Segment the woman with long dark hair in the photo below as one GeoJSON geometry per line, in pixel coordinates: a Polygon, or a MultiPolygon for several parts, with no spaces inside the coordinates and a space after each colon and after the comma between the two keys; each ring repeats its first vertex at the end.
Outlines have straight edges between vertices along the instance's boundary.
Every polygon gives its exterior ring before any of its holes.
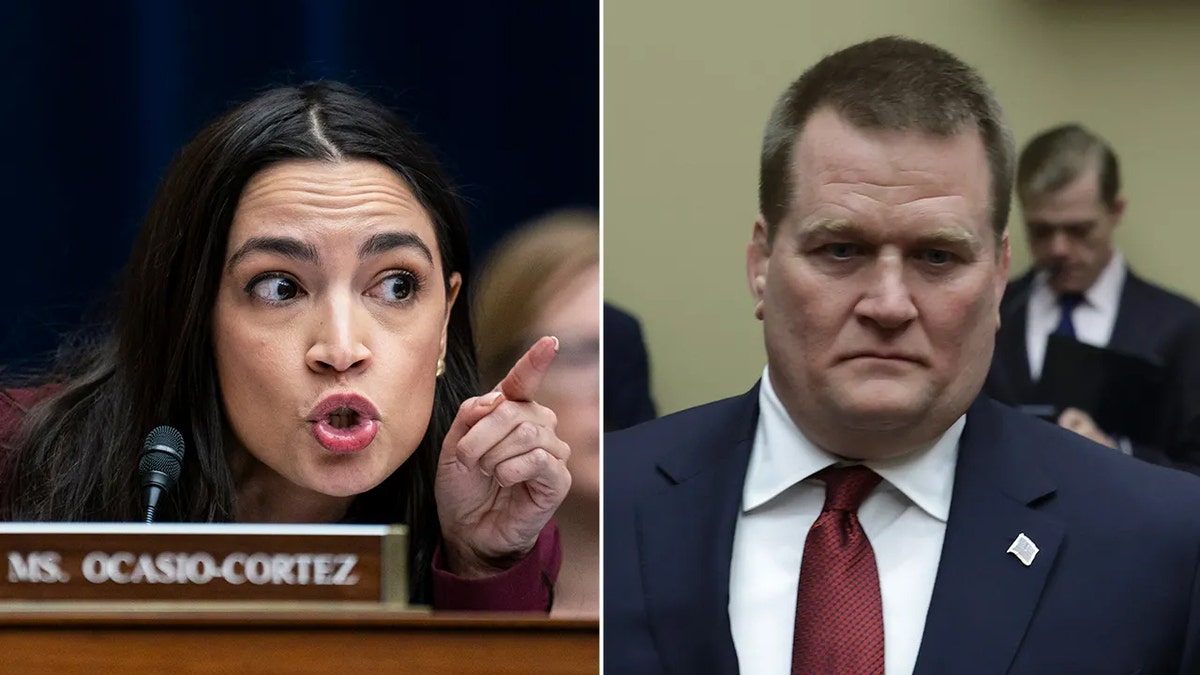
{"type": "Polygon", "coordinates": [[[112,324],[102,336],[77,344],[53,373],[0,399],[0,439],[5,449],[0,481],[5,519],[28,521],[133,521],[143,513],[135,470],[143,436],[159,424],[173,424],[188,438],[183,469],[170,502],[160,507],[159,518],[193,522],[330,522],[409,524],[413,600],[446,607],[546,609],[558,561],[557,533],[550,518],[569,488],[568,447],[556,436],[554,414],[531,400],[558,347],[554,337],[539,340],[495,391],[478,397],[473,339],[466,300],[470,274],[464,215],[448,179],[426,145],[394,114],[341,84],[324,82],[270,90],[221,116],[182,149],[164,179],[133,248],[112,324]]]}

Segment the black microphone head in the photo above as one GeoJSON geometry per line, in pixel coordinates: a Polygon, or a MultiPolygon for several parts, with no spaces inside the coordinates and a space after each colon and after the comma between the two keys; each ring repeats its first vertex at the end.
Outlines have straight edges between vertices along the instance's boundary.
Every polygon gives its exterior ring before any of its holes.
{"type": "Polygon", "coordinates": [[[168,477],[171,484],[179,478],[185,446],[182,434],[175,428],[165,425],[154,428],[146,438],[139,461],[138,470],[140,475],[145,476],[152,472],[160,473],[168,477]]]}

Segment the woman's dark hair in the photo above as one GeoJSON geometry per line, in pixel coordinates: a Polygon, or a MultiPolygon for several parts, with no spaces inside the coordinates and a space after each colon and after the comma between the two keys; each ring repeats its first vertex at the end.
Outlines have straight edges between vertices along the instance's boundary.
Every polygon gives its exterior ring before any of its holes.
{"type": "MultiPolygon", "coordinates": [[[[235,489],[224,442],[228,429],[223,413],[213,354],[212,320],[232,219],[244,187],[251,177],[273,163],[296,158],[332,161],[362,157],[388,166],[404,180],[432,219],[446,281],[454,271],[462,276],[461,298],[469,298],[469,265],[465,217],[449,181],[428,146],[393,113],[342,84],[321,82],[270,90],[222,115],[191,140],[173,161],[147,215],[124,274],[114,323],[103,338],[85,343],[44,380],[54,391],[27,412],[1,476],[5,519],[41,521],[139,521],[141,509],[136,469],[144,435],[156,425],[171,424],[188,438],[183,469],[169,508],[178,521],[219,522],[234,518],[235,489]]],[[[355,500],[347,519],[367,523],[407,522],[410,529],[410,566],[414,601],[428,601],[430,559],[439,534],[433,488],[438,451],[462,400],[477,393],[476,363],[467,301],[454,303],[449,322],[445,374],[438,379],[430,425],[415,454],[383,483],[355,500]]]]}

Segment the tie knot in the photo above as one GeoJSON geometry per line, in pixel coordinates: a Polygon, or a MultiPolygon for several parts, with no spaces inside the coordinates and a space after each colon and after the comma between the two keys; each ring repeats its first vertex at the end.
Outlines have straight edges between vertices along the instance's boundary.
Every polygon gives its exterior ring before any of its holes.
{"type": "Polygon", "coordinates": [[[880,476],[865,466],[858,465],[843,467],[829,467],[817,473],[815,477],[824,481],[826,485],[826,495],[823,511],[837,510],[851,512],[856,512],[865,499],[881,480],[880,476]]]}
{"type": "Polygon", "coordinates": [[[1063,311],[1067,312],[1071,312],[1077,307],[1084,302],[1085,298],[1083,294],[1079,293],[1067,293],[1059,296],[1059,304],[1063,311]]]}

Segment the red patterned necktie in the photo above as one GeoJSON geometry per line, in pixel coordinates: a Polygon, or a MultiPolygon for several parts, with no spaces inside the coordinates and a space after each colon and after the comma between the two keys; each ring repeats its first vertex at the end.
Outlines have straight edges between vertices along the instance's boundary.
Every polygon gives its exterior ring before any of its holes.
{"type": "Polygon", "coordinates": [[[862,502],[881,480],[880,476],[864,466],[825,469],[814,476],[826,483],[826,496],[823,509],[807,535],[800,574],[794,632],[792,675],[884,675],[884,635],[879,578],[873,550],[858,519],[857,511],[862,502]]]}

